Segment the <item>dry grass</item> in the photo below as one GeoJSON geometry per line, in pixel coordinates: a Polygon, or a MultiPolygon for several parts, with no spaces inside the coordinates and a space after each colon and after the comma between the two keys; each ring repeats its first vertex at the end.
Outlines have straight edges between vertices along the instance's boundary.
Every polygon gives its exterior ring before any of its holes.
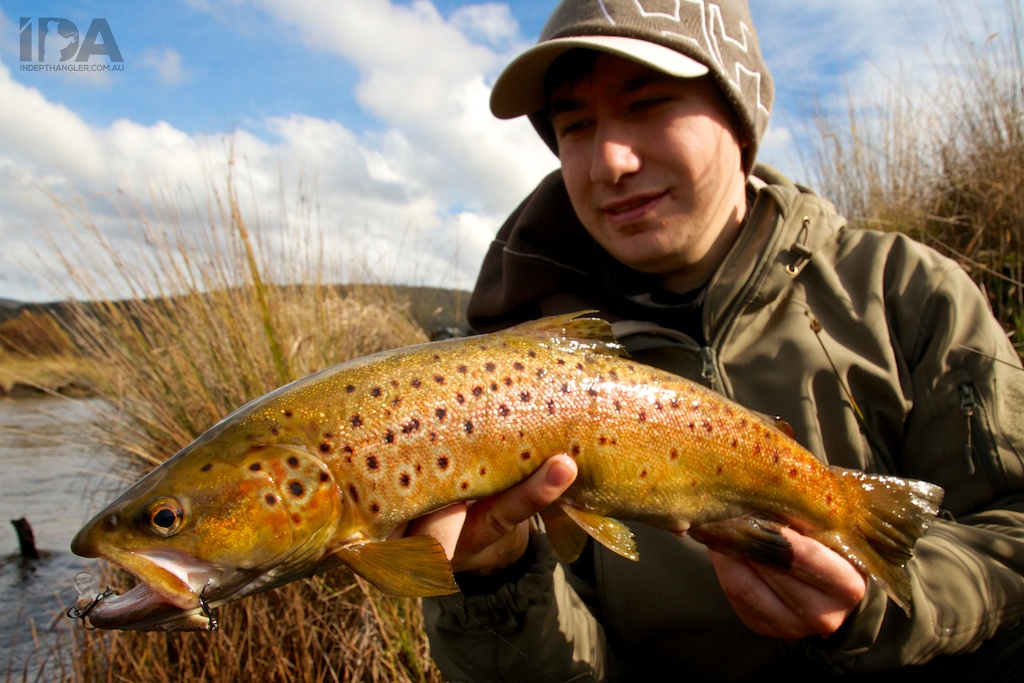
{"type": "MultiPolygon", "coordinates": [[[[144,255],[129,257],[110,246],[82,208],[64,206],[67,228],[98,243],[114,265],[98,281],[96,271],[77,269],[74,254],[57,250],[88,303],[72,303],[60,313],[61,322],[91,373],[75,373],[78,381],[115,408],[115,419],[90,437],[122,455],[129,476],[137,476],[168,458],[233,409],[289,381],[350,358],[427,340],[391,288],[370,286],[341,289],[321,282],[316,248],[272,253],[246,225],[230,177],[204,211],[187,211],[151,198],[159,213],[141,211],[141,201],[129,201],[123,215],[149,248],[144,255]],[[131,295],[118,301],[103,297],[104,291],[128,291],[131,295]]],[[[429,657],[417,601],[384,597],[342,568],[218,609],[220,629],[212,633],[171,634],[73,630],[71,668],[64,681],[439,681],[429,657]]],[[[134,582],[128,576],[108,576],[114,585],[134,582]]]]}
{"type": "MultiPolygon", "coordinates": [[[[995,313],[1024,352],[1024,136],[1024,23],[1019,2],[1006,2],[999,29],[980,45],[960,38],[952,72],[941,73],[934,90],[925,93],[910,86],[891,91],[885,104],[858,106],[851,101],[845,113],[818,116],[812,172],[823,195],[833,200],[854,226],[905,231],[959,261],[987,293],[995,313]]],[[[943,3],[952,27],[958,25],[959,8],[953,3],[943,3]]]]}

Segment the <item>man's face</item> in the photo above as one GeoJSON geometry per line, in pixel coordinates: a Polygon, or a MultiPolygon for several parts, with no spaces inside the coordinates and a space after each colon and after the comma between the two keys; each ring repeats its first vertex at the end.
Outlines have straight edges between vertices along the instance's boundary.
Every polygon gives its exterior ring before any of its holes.
{"type": "Polygon", "coordinates": [[[555,87],[549,100],[549,116],[555,132],[564,181],[577,216],[594,239],[617,260],[636,270],[660,276],[666,290],[684,292],[699,286],[711,276],[735,240],[746,209],[745,186],[741,144],[733,130],[728,107],[710,78],[677,79],[622,58],[602,54],[596,59],[592,73],[574,83],[555,87]]]}

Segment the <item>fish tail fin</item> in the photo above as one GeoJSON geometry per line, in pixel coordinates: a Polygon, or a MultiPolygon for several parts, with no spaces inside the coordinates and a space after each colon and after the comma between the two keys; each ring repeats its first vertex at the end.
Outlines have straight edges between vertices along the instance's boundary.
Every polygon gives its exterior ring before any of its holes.
{"type": "Polygon", "coordinates": [[[944,492],[941,487],[927,482],[882,475],[870,474],[833,466],[833,471],[861,493],[851,499],[860,502],[853,505],[854,520],[852,536],[836,539],[818,538],[832,548],[843,547],[842,552],[883,588],[893,601],[909,615],[911,606],[911,584],[907,564],[911,558],[915,543],[923,535],[938,512],[944,492]]]}

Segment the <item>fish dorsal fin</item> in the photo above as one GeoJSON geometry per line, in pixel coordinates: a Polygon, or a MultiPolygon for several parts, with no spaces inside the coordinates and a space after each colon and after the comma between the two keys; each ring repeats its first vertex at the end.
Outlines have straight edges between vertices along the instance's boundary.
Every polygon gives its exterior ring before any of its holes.
{"type": "Polygon", "coordinates": [[[629,528],[620,521],[577,507],[566,501],[560,500],[557,504],[565,514],[588,534],[608,549],[623,557],[635,561],[640,560],[633,535],[629,528]]]}
{"type": "Polygon", "coordinates": [[[546,317],[520,324],[497,334],[512,334],[538,337],[550,342],[557,348],[573,351],[588,351],[616,356],[626,355],[623,346],[616,340],[609,322],[601,318],[592,316],[595,310],[584,310],[568,314],[546,317]]]}
{"type": "Polygon", "coordinates": [[[335,556],[355,572],[384,593],[399,597],[421,597],[446,595],[458,592],[450,564],[440,543],[430,536],[411,536],[387,541],[358,543],[340,548],[334,552],[335,556]]]}

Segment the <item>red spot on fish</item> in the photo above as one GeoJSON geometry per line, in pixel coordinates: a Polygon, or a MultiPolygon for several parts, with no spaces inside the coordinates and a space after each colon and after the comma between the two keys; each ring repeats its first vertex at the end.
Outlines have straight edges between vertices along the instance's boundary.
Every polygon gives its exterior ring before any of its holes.
{"type": "Polygon", "coordinates": [[[716,474],[722,474],[723,470],[723,466],[720,465],[716,467],[716,474]]]}
{"type": "Polygon", "coordinates": [[[595,389],[594,388],[590,388],[587,392],[590,397],[594,397],[598,396],[599,392],[595,389]]]}
{"type": "Polygon", "coordinates": [[[617,412],[622,410],[622,406],[620,401],[616,400],[614,401],[613,402],[613,406],[617,412]]]}
{"type": "Polygon", "coordinates": [[[788,473],[790,477],[795,478],[798,476],[798,472],[797,468],[793,467],[791,467],[788,473]]]}
{"type": "Polygon", "coordinates": [[[711,422],[709,420],[705,419],[702,424],[703,428],[709,433],[713,431],[713,426],[711,422]]]}
{"type": "Polygon", "coordinates": [[[735,438],[733,438],[730,443],[730,446],[735,450],[738,446],[738,440],[735,438]]]}
{"type": "Polygon", "coordinates": [[[640,479],[644,479],[647,477],[647,473],[648,474],[646,469],[642,470],[641,469],[640,476],[639,474],[640,479]]]}
{"type": "Polygon", "coordinates": [[[674,448],[673,447],[670,451],[670,459],[674,460],[678,458],[679,454],[678,449],[674,448]]]}
{"type": "Polygon", "coordinates": [[[647,416],[646,411],[642,410],[640,410],[638,414],[638,420],[641,422],[645,422],[647,418],[647,416]]]}
{"type": "Polygon", "coordinates": [[[603,446],[607,444],[608,440],[607,436],[601,435],[598,437],[598,441],[599,445],[603,446]]]}
{"type": "Polygon", "coordinates": [[[556,410],[555,402],[552,400],[547,400],[547,410],[548,414],[553,415],[555,414],[556,410]]]}
{"type": "Polygon", "coordinates": [[[525,461],[530,459],[531,455],[530,451],[522,451],[520,455],[520,458],[525,461]]]}
{"type": "Polygon", "coordinates": [[[292,523],[297,526],[302,524],[302,519],[301,515],[297,513],[293,513],[291,516],[292,523]]]}

